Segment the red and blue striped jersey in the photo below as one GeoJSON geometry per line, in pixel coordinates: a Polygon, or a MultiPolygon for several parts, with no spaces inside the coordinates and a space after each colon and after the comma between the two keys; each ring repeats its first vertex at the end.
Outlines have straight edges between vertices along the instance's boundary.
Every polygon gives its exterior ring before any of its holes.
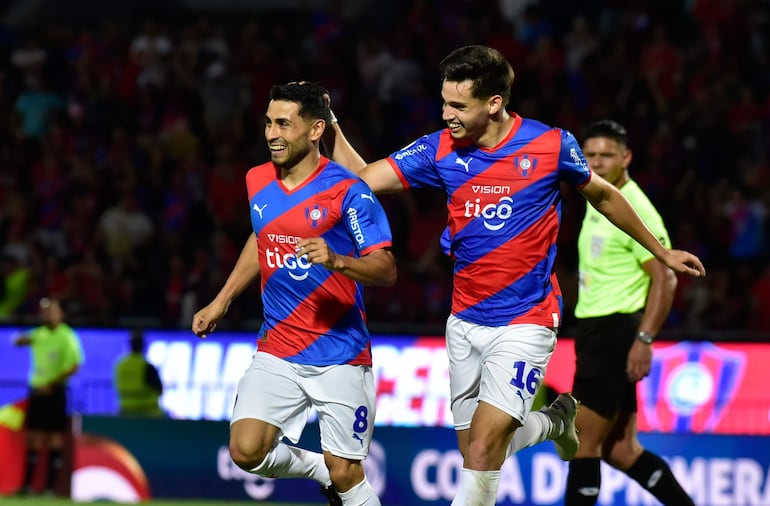
{"type": "Polygon", "coordinates": [[[561,181],[580,187],[590,180],[591,172],[576,140],[571,133],[514,114],[514,124],[509,135],[493,148],[481,148],[468,140],[454,140],[447,129],[424,136],[387,158],[405,187],[427,187],[443,189],[447,193],[448,226],[442,239],[442,248],[455,259],[452,315],[480,325],[501,326],[517,323],[531,323],[553,327],[560,326],[562,303],[561,292],[554,271],[557,238],[561,217],[561,181]]]}
{"type": "Polygon", "coordinates": [[[391,230],[384,210],[368,186],[358,177],[340,165],[322,157],[319,168],[298,187],[288,190],[277,176],[279,170],[270,162],[250,169],[246,177],[252,225],[257,238],[258,257],[260,264],[264,320],[258,342],[258,349],[295,363],[320,366],[339,364],[371,365],[371,348],[363,299],[363,285],[342,274],[295,256],[296,244],[303,238],[322,237],[335,253],[357,257],[365,255],[374,250],[388,247],[392,244],[391,230]]]}

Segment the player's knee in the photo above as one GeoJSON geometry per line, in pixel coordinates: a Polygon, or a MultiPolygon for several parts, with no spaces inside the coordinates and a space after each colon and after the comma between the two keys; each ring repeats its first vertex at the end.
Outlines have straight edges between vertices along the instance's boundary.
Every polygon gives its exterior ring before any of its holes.
{"type": "Polygon", "coordinates": [[[501,437],[496,441],[494,440],[480,438],[470,441],[464,459],[470,468],[480,470],[499,469],[505,458],[506,447],[502,443],[508,439],[501,437]]]}
{"type": "Polygon", "coordinates": [[[604,460],[610,465],[616,469],[625,470],[629,469],[643,452],[643,448],[637,439],[624,439],[618,441],[609,447],[605,448],[604,460]]]}
{"type": "Polygon", "coordinates": [[[230,455],[234,463],[242,469],[249,471],[254,469],[261,465],[268,455],[270,449],[257,445],[245,443],[237,440],[231,440],[229,446],[230,455]]]}
{"type": "Polygon", "coordinates": [[[330,478],[335,487],[338,491],[345,492],[361,482],[364,478],[364,469],[361,461],[352,460],[333,456],[330,458],[326,458],[325,461],[330,474],[330,478]]]}

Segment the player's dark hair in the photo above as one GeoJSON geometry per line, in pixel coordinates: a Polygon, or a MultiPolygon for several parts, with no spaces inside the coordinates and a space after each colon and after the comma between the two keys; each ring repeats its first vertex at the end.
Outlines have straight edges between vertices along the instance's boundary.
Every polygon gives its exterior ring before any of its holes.
{"type": "Polygon", "coordinates": [[[309,82],[294,82],[290,83],[277,85],[272,86],[270,93],[270,100],[279,100],[293,102],[299,104],[299,116],[305,119],[324,119],[329,126],[331,120],[331,115],[328,103],[324,95],[329,93],[326,89],[317,83],[309,82]]]}
{"type": "Polygon", "coordinates": [[[510,64],[498,50],[490,47],[479,45],[469,45],[454,50],[440,62],[439,68],[442,81],[462,82],[468,80],[472,82],[471,92],[473,98],[484,99],[497,95],[503,97],[503,107],[507,106],[510,99],[510,92],[514,77],[514,72],[510,64]]]}
{"type": "Polygon", "coordinates": [[[603,119],[589,124],[585,131],[583,138],[586,140],[592,138],[602,137],[612,139],[623,146],[627,146],[628,142],[628,135],[626,129],[619,123],[615,121],[607,119],[603,119]]]}

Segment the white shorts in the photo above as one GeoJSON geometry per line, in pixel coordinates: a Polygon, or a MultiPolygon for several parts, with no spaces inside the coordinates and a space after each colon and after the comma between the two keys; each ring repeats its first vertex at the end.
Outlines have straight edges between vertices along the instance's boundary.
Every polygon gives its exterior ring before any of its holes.
{"type": "Polygon", "coordinates": [[[527,324],[493,327],[471,323],[450,315],[446,328],[446,342],[449,364],[451,407],[456,430],[469,429],[478,401],[483,401],[507,413],[523,424],[531,410],[536,392],[543,380],[547,366],[556,344],[556,333],[551,328],[532,324],[527,324]]]}
{"type": "Polygon", "coordinates": [[[366,458],[373,433],[376,408],[376,391],[371,367],[365,366],[341,365],[320,367],[295,364],[263,352],[256,352],[251,364],[238,383],[235,405],[230,423],[246,418],[262,420],[279,428],[279,437],[285,437],[293,443],[297,443],[306,424],[311,406],[317,410],[320,430],[321,448],[337,456],[361,461],[366,458]]]}

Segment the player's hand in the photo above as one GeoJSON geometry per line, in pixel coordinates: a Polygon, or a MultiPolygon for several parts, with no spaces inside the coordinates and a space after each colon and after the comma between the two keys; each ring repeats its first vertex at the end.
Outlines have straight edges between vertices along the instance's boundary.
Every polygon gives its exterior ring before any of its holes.
{"type": "Polygon", "coordinates": [[[672,249],[667,251],[666,255],[660,260],[675,272],[688,274],[695,277],[701,277],[706,275],[705,269],[699,258],[691,253],[681,250],[672,249]]]}
{"type": "Polygon", "coordinates": [[[305,256],[310,263],[315,264],[322,265],[328,269],[333,270],[337,270],[342,267],[338,263],[338,256],[334,251],[330,249],[326,241],[322,238],[310,238],[308,239],[302,239],[297,245],[295,252],[297,257],[305,256]]]}
{"type": "Polygon", "coordinates": [[[626,372],[630,382],[635,382],[640,381],[649,374],[651,366],[653,346],[643,343],[636,338],[628,354],[627,361],[626,372]]]}
{"type": "Polygon", "coordinates": [[[214,301],[197,312],[196,311],[192,321],[192,330],[199,338],[204,338],[215,330],[218,321],[226,314],[228,307],[225,305],[216,301],[214,301]]]}

